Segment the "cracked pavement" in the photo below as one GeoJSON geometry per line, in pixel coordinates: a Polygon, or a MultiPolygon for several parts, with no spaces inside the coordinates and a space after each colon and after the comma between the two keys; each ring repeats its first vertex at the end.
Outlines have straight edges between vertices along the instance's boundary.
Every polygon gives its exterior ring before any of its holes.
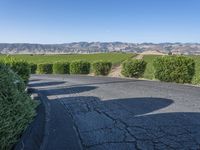
{"type": "Polygon", "coordinates": [[[173,83],[162,83],[162,82],[127,79],[104,77],[74,76],[64,75],[32,75],[29,86],[38,90],[38,92],[46,98],[50,107],[49,118],[50,122],[48,136],[44,149],[55,149],[59,144],[61,149],[71,149],[68,147],[71,142],[67,142],[73,134],[77,140],[75,144],[80,146],[72,149],[104,150],[107,149],[120,150],[124,149],[131,150],[151,150],[155,149],[159,150],[168,149],[188,149],[195,150],[200,148],[200,88],[186,85],[180,85],[173,83]],[[68,131],[64,131],[69,121],[73,126],[71,129],[75,131],[69,135],[68,131]],[[59,114],[53,117],[54,111],[59,114]],[[61,106],[65,111],[61,111],[61,106]],[[67,120],[65,121],[58,121],[60,120],[67,120]]]}

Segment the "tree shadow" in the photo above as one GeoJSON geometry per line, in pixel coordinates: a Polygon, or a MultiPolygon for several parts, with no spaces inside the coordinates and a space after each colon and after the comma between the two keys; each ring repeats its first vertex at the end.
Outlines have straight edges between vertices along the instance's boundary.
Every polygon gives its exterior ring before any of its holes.
{"type": "Polygon", "coordinates": [[[135,117],[125,120],[124,121],[129,127],[130,134],[134,135],[134,137],[138,139],[138,144],[140,141],[140,146],[144,148],[147,147],[157,149],[181,149],[179,150],[186,149],[200,149],[200,113],[196,112],[172,112],[170,113],[161,113],[141,116],[135,117]]]}
{"type": "MultiPolygon", "coordinates": [[[[139,149],[200,149],[200,113],[184,112],[177,112],[159,113],[155,111],[169,106],[173,103],[173,100],[161,98],[144,97],[138,98],[114,99],[101,101],[98,97],[78,96],[80,97],[72,97],[57,99],[59,101],[63,104],[68,111],[72,118],[83,141],[86,146],[94,145],[100,143],[116,143],[114,144],[124,143],[123,149],[127,143],[132,144],[139,149]],[[104,138],[109,137],[111,138],[104,138]]],[[[101,145],[105,147],[96,147],[101,149],[112,149],[112,145],[110,144],[101,145]]]]}
{"type": "Polygon", "coordinates": [[[51,86],[55,86],[60,85],[66,83],[66,82],[61,81],[63,82],[58,81],[55,81],[51,82],[45,82],[33,83],[29,83],[28,86],[31,87],[42,87],[51,86]]]}
{"type": "Polygon", "coordinates": [[[96,86],[79,86],[77,87],[72,87],[68,88],[70,87],[65,87],[50,89],[50,90],[48,89],[40,90],[40,92],[46,92],[44,93],[48,96],[50,96],[57,95],[55,96],[64,95],[68,96],[68,94],[80,93],[89,91],[93,90],[97,88],[96,86]]]}
{"type": "MultiPolygon", "coordinates": [[[[72,110],[76,110],[73,108],[76,107],[78,112],[85,109],[85,112],[90,111],[96,110],[100,111],[104,111],[117,114],[125,117],[132,116],[140,115],[152,112],[166,107],[172,104],[173,100],[161,98],[143,97],[139,98],[135,98],[115,99],[101,101],[98,97],[88,96],[79,96],[75,97],[69,97],[57,99],[53,100],[62,101],[65,105],[69,105],[69,107],[73,106],[72,110]],[[84,106],[88,106],[87,108],[84,106]]],[[[92,89],[95,87],[89,87],[92,89]]],[[[118,117],[117,115],[115,116],[118,117]]]]}
{"type": "Polygon", "coordinates": [[[41,79],[29,79],[29,82],[32,82],[41,81],[41,79]]]}
{"type": "Polygon", "coordinates": [[[103,101],[104,104],[108,106],[110,105],[111,110],[113,104],[120,106],[120,108],[126,109],[127,110],[135,115],[139,115],[152,112],[157,110],[160,109],[164,108],[172,104],[174,100],[162,98],[150,97],[141,97],[137,98],[133,98],[119,99],[114,99],[103,101]]]}
{"type": "Polygon", "coordinates": [[[84,86],[97,85],[105,85],[110,84],[108,85],[112,84],[125,83],[130,83],[139,81],[140,80],[135,80],[131,79],[131,80],[120,81],[120,80],[115,81],[101,82],[96,82],[90,83],[86,84],[88,83],[84,84],[74,84],[77,86],[84,86]]]}

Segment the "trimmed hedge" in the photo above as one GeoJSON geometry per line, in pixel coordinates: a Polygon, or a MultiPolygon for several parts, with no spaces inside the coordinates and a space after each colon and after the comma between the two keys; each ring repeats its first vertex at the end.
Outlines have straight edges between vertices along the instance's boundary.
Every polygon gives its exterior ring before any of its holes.
{"type": "Polygon", "coordinates": [[[45,64],[37,64],[37,71],[35,71],[39,74],[52,74],[53,71],[52,66],[53,68],[53,64],[43,63],[45,64]]]}
{"type": "Polygon", "coordinates": [[[30,65],[28,64],[29,63],[23,60],[15,60],[14,58],[8,57],[4,60],[4,64],[6,64],[8,66],[22,78],[25,83],[26,84],[27,84],[30,76],[31,70],[30,65]]]}
{"type": "Polygon", "coordinates": [[[0,64],[0,117],[0,149],[5,150],[13,149],[12,148],[13,146],[17,141],[20,137],[20,136],[27,126],[31,121],[35,115],[35,109],[37,105],[29,96],[25,91],[25,85],[22,79],[15,73],[9,68],[7,66],[0,64]]]}
{"type": "Polygon", "coordinates": [[[108,75],[112,67],[112,63],[111,62],[103,61],[97,61],[99,62],[95,62],[92,64],[93,70],[96,76],[97,75],[108,75]]]}
{"type": "Polygon", "coordinates": [[[130,60],[125,60],[127,61],[123,62],[122,66],[122,70],[121,73],[126,77],[133,77],[137,78],[142,77],[145,71],[147,63],[143,60],[140,60],[132,59],[130,60]]]}
{"type": "Polygon", "coordinates": [[[169,82],[184,83],[191,83],[193,77],[195,73],[195,62],[193,59],[183,56],[165,56],[163,57],[159,57],[154,60],[154,65],[153,63],[155,70],[155,78],[160,80],[161,81],[169,82]]]}
{"type": "Polygon", "coordinates": [[[90,63],[89,62],[80,60],[81,61],[74,61],[70,63],[70,74],[89,74],[90,72],[90,63]]]}
{"type": "Polygon", "coordinates": [[[31,74],[36,74],[37,68],[37,64],[31,63],[29,64],[31,69],[31,74]]]}
{"type": "Polygon", "coordinates": [[[53,64],[53,73],[56,74],[69,74],[70,63],[66,62],[67,63],[61,62],[57,62],[53,64]]]}

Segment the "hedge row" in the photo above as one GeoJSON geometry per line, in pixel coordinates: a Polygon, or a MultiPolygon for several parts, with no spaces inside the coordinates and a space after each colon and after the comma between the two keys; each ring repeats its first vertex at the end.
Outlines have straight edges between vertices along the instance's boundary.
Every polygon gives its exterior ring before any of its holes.
{"type": "Polygon", "coordinates": [[[121,73],[126,77],[132,77],[139,78],[143,76],[146,66],[147,63],[143,60],[130,59],[132,60],[128,60],[124,62],[123,61],[122,67],[122,71],[121,73]]]}
{"type": "Polygon", "coordinates": [[[112,66],[112,63],[111,62],[103,61],[97,61],[99,62],[94,62],[93,65],[93,70],[95,74],[96,75],[108,75],[111,70],[112,66]]]}
{"type": "MultiPolygon", "coordinates": [[[[23,60],[17,61],[15,59],[8,57],[2,62],[8,66],[22,78],[25,83],[28,83],[30,72],[33,74],[35,73],[42,74],[53,74],[51,73],[58,74],[89,74],[91,70],[97,75],[108,75],[112,67],[112,63],[105,61],[98,61],[91,64],[90,62],[80,60],[69,63],[57,62],[53,64],[46,63],[40,64],[32,64],[34,63],[29,64],[23,60]]],[[[193,59],[183,56],[166,56],[162,57],[158,57],[154,60],[154,64],[153,64],[155,71],[154,75],[156,79],[167,82],[187,83],[191,83],[192,80],[195,73],[195,63],[193,59]]],[[[144,60],[135,60],[131,59],[126,61],[122,65],[122,74],[126,77],[132,77],[139,78],[143,77],[144,72],[147,64],[144,60]]]]}
{"type": "MultiPolygon", "coordinates": [[[[195,61],[192,59],[188,57],[182,56],[166,56],[162,57],[157,57],[154,61],[153,65],[155,70],[154,74],[155,78],[161,81],[169,82],[184,83],[191,83],[195,73],[195,61]]],[[[143,77],[147,63],[143,60],[135,60],[131,59],[133,60],[128,60],[122,63],[122,71],[121,73],[126,77],[133,77],[138,78],[143,77]]]]}
{"type": "Polygon", "coordinates": [[[37,67],[37,73],[40,74],[52,74],[53,71],[52,66],[53,68],[53,64],[45,63],[47,64],[38,64],[37,67]]]}
{"type": "Polygon", "coordinates": [[[195,73],[195,63],[193,59],[187,57],[181,56],[166,56],[162,57],[159,57],[154,60],[154,65],[153,63],[155,70],[155,78],[160,80],[163,81],[167,82],[186,83],[191,83],[192,80],[195,73]]]}
{"type": "Polygon", "coordinates": [[[25,85],[22,79],[7,66],[6,65],[1,63],[0,66],[0,119],[0,149],[5,150],[3,149],[10,150],[20,137],[21,134],[26,127],[30,122],[34,116],[35,114],[35,110],[36,104],[29,96],[25,91],[25,85]]]}
{"type": "Polygon", "coordinates": [[[70,72],[69,68],[70,70],[70,63],[56,62],[57,63],[53,64],[53,73],[56,74],[69,74],[70,72]]]}
{"type": "Polygon", "coordinates": [[[103,61],[99,61],[92,63],[92,64],[86,61],[80,60],[79,61],[75,61],[68,63],[70,62],[57,62],[53,64],[45,63],[39,64],[35,64],[31,63],[30,65],[31,69],[31,73],[33,74],[37,73],[38,74],[75,74],[89,74],[92,69],[96,75],[108,75],[109,71],[110,72],[112,65],[112,63],[111,62],[103,61]]]}
{"type": "Polygon", "coordinates": [[[90,72],[90,63],[85,61],[75,61],[71,63],[70,64],[70,74],[89,74],[90,72]]]}

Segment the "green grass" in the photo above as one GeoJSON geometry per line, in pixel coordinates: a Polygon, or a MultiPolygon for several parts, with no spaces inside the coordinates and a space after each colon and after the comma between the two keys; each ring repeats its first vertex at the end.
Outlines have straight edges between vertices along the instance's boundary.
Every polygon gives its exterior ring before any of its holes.
{"type": "Polygon", "coordinates": [[[192,57],[195,61],[195,72],[196,70],[195,75],[192,82],[194,84],[200,84],[200,56],[189,56],[192,57]]]}
{"type": "MultiPolygon", "coordinates": [[[[149,79],[155,79],[154,74],[153,60],[157,57],[162,57],[160,56],[150,55],[146,55],[145,57],[144,55],[144,60],[147,62],[147,66],[144,74],[144,78],[149,79]]],[[[200,84],[200,56],[188,56],[191,57],[195,60],[195,68],[196,72],[192,82],[192,84],[200,84]]]]}
{"type": "Polygon", "coordinates": [[[161,57],[159,56],[155,55],[157,56],[153,55],[145,55],[143,58],[147,63],[146,69],[144,74],[144,78],[149,79],[155,79],[154,77],[154,73],[153,60],[157,57],[161,57]]]}
{"type": "MultiPolygon", "coordinates": [[[[35,64],[42,63],[53,63],[57,61],[66,62],[70,62],[76,60],[85,60],[90,62],[99,61],[97,60],[107,61],[111,61],[114,65],[118,64],[127,59],[131,57],[135,56],[135,54],[119,53],[99,53],[97,54],[63,54],[57,55],[59,54],[53,55],[23,55],[25,54],[11,55],[11,56],[19,60],[20,59],[26,60],[27,61],[31,63],[37,63],[35,64]]],[[[5,55],[0,55],[0,60],[4,59],[7,56],[5,55]]]]}

